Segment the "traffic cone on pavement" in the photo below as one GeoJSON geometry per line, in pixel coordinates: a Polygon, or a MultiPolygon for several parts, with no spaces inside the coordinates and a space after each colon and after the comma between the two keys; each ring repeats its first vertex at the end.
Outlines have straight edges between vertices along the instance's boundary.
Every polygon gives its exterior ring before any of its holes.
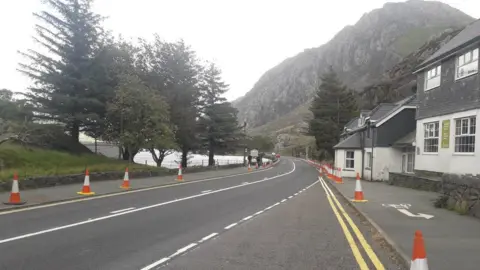
{"type": "Polygon", "coordinates": [[[338,175],[337,180],[336,182],[340,184],[344,183],[343,182],[342,176],[342,172],[341,168],[338,168],[338,175]]]}
{"type": "Polygon", "coordinates": [[[10,194],[9,200],[8,202],[4,202],[4,204],[9,205],[22,205],[26,203],[26,201],[22,201],[20,196],[19,189],[18,180],[18,176],[16,172],[15,172],[13,177],[11,193],[10,194]]]}
{"type": "Polygon", "coordinates": [[[422,232],[418,230],[415,233],[413,247],[412,258],[410,270],[428,270],[428,264],[427,262],[425,246],[422,234],[422,232]]]}
{"type": "Polygon", "coordinates": [[[354,197],[353,202],[366,202],[368,201],[364,199],[364,195],[362,190],[360,178],[359,173],[357,173],[356,176],[356,181],[354,197]]]}
{"type": "Polygon", "coordinates": [[[120,188],[125,189],[130,189],[129,180],[128,166],[125,171],[123,182],[121,186],[120,187],[120,188]]]}
{"type": "Polygon", "coordinates": [[[179,166],[177,178],[178,181],[183,181],[182,168],[181,164],[179,164],[179,166]]]}
{"type": "Polygon", "coordinates": [[[82,190],[83,191],[77,192],[77,194],[84,195],[93,195],[96,193],[92,192],[91,191],[90,186],[90,182],[89,173],[88,169],[86,169],[84,181],[84,184],[82,190]]]}

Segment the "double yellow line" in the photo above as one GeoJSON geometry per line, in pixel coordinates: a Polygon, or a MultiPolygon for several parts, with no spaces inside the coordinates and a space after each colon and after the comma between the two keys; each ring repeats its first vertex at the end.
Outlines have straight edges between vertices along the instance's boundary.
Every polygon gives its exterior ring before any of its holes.
{"type": "Polygon", "coordinates": [[[385,269],[383,265],[371,247],[365,239],[363,235],[339,202],[336,197],[328,186],[325,182],[322,177],[319,177],[319,180],[325,192],[330,205],[342,229],[347,241],[351,248],[354,256],[361,270],[370,270],[362,255],[357,244],[354,239],[344,220],[349,224],[353,232],[357,238],[363,249],[377,270],[383,270],[385,269]]]}

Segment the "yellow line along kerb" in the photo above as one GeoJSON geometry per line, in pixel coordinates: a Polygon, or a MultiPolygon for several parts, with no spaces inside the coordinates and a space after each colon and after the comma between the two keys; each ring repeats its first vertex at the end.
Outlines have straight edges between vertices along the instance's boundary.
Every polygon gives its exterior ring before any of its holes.
{"type": "Polygon", "coordinates": [[[369,268],[366,263],[360,252],[356,243],[347,227],[347,226],[341,217],[338,211],[334,205],[332,201],[330,193],[327,190],[324,182],[322,178],[321,180],[321,184],[324,190],[325,190],[326,196],[331,207],[343,231],[347,241],[351,248],[353,254],[360,268],[360,270],[369,270],[369,268]]]}
{"type": "Polygon", "coordinates": [[[384,266],[383,265],[371,247],[365,239],[363,235],[360,231],[356,225],[346,212],[335,196],[332,191],[324,181],[322,177],[322,182],[323,182],[325,186],[327,191],[333,199],[339,210],[342,214],[346,220],[347,222],[351,227],[354,233],[365,251],[373,264],[377,270],[385,270],[384,266]]]}

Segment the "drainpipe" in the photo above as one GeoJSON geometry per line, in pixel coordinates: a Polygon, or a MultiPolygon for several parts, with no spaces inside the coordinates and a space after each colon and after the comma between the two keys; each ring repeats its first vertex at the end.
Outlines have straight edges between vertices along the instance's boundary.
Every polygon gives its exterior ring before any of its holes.
{"type": "Polygon", "coordinates": [[[371,149],[372,153],[371,151],[370,170],[371,170],[370,173],[371,174],[370,177],[371,177],[370,181],[373,181],[373,168],[374,161],[373,163],[374,157],[374,155],[373,150],[374,152],[375,136],[376,132],[375,131],[374,125],[372,125],[372,131],[371,129],[372,134],[371,149]]]}
{"type": "Polygon", "coordinates": [[[363,180],[364,176],[364,167],[365,163],[364,159],[365,155],[365,137],[366,139],[365,132],[363,131],[361,132],[360,133],[360,143],[362,155],[361,166],[361,177],[363,180]]]}

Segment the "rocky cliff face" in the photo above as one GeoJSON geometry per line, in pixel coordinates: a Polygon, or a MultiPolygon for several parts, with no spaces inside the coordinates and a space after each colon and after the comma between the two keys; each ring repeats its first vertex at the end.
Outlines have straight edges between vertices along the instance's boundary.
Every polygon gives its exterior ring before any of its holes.
{"type": "Polygon", "coordinates": [[[417,50],[434,35],[442,32],[449,28],[459,28],[473,21],[471,17],[458,10],[439,2],[412,0],[401,3],[387,3],[381,8],[367,13],[353,26],[347,26],[341,31],[329,42],[317,48],[308,49],[292,58],[287,59],[280,64],[265,73],[247,94],[233,103],[238,110],[240,121],[246,119],[250,127],[257,127],[261,126],[285,116],[289,116],[310,100],[318,83],[318,75],[326,71],[329,66],[333,66],[344,83],[348,86],[358,91],[362,91],[364,87],[379,81],[388,79],[387,71],[391,70],[396,64],[401,63],[404,57],[417,50]]]}

